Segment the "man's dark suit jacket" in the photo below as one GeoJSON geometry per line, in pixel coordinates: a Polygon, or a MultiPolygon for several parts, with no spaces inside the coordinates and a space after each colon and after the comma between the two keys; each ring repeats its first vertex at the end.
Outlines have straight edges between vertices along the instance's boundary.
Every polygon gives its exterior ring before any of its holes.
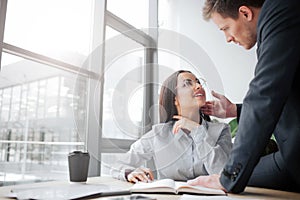
{"type": "Polygon", "coordinates": [[[260,11],[257,28],[257,53],[258,61],[255,70],[255,75],[249,86],[249,89],[243,101],[243,105],[239,121],[239,126],[232,152],[221,176],[220,181],[227,191],[237,193],[242,192],[244,189],[254,168],[258,162],[261,154],[267,144],[272,133],[274,132],[279,148],[280,153],[293,180],[300,186],[300,74],[299,70],[300,62],[300,0],[266,0],[260,11]]]}

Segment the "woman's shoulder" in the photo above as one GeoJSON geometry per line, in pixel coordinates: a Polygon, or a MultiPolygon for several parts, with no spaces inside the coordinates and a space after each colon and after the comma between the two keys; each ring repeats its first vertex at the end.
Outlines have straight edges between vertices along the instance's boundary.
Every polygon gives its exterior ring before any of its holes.
{"type": "Polygon", "coordinates": [[[139,139],[143,139],[141,140],[150,139],[148,138],[153,139],[153,137],[157,137],[160,136],[164,137],[170,133],[170,130],[172,130],[172,125],[173,127],[172,123],[166,122],[168,123],[161,123],[153,125],[151,130],[150,130],[139,139]]]}
{"type": "Polygon", "coordinates": [[[221,122],[206,122],[207,129],[207,133],[206,140],[207,141],[210,143],[214,145],[222,138],[226,138],[231,141],[231,137],[229,125],[225,123],[221,122]]]}
{"type": "Polygon", "coordinates": [[[169,138],[172,134],[170,134],[172,129],[172,124],[170,123],[160,123],[152,126],[152,129],[142,136],[138,141],[143,142],[141,143],[149,142],[147,143],[152,143],[158,140],[165,139],[169,138]]]}
{"type": "Polygon", "coordinates": [[[204,121],[207,123],[208,127],[224,127],[225,128],[229,126],[228,123],[216,121],[212,121],[208,122],[210,121],[204,121]]]}
{"type": "Polygon", "coordinates": [[[224,131],[228,131],[226,132],[230,133],[230,128],[229,124],[222,122],[207,122],[206,120],[207,128],[207,129],[210,134],[214,134],[219,135],[224,131]]]}
{"type": "Polygon", "coordinates": [[[172,130],[173,124],[172,122],[165,122],[167,123],[162,123],[156,124],[152,126],[152,132],[157,134],[161,134],[166,133],[171,130],[172,130]]]}

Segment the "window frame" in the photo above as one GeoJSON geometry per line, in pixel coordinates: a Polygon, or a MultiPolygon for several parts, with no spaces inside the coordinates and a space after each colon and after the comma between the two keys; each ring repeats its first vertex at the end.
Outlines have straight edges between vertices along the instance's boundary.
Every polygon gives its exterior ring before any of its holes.
{"type": "MultiPolygon", "coordinates": [[[[103,46],[98,57],[92,55],[89,59],[89,69],[83,69],[80,67],[34,52],[3,42],[4,34],[6,12],[7,10],[7,0],[0,0],[0,71],[1,69],[1,60],[3,52],[36,62],[40,63],[73,73],[76,73],[88,78],[88,94],[93,94],[94,98],[88,98],[88,104],[87,108],[88,115],[86,135],[88,149],[94,152],[97,158],[91,156],[89,171],[89,176],[99,176],[101,173],[101,153],[117,153],[126,152],[130,147],[134,140],[116,139],[112,139],[102,138],[102,130],[98,127],[101,127],[103,121],[102,117],[103,109],[103,89],[104,81],[102,78],[99,87],[94,83],[94,79],[99,81],[100,76],[104,70],[104,50],[103,46]],[[97,108],[98,121],[93,117],[95,108],[97,108]],[[116,144],[119,148],[115,148],[116,144]]],[[[91,38],[91,48],[94,49],[105,42],[105,27],[109,26],[145,47],[145,57],[144,81],[148,83],[154,83],[158,79],[157,58],[157,45],[158,13],[158,0],[149,0],[149,27],[156,27],[150,29],[149,34],[144,33],[112,13],[106,10],[106,6],[107,0],[103,1],[93,0],[94,8],[93,15],[94,21],[94,25],[91,38]]],[[[158,122],[158,110],[148,109],[154,105],[157,100],[157,86],[152,85],[146,86],[143,106],[143,113],[149,110],[151,110],[152,122],[154,124],[158,122]]],[[[144,130],[143,134],[151,129],[150,127],[144,130]]],[[[143,122],[145,124],[146,117],[144,113],[143,122]]]]}
{"type": "MultiPolygon", "coordinates": [[[[158,79],[157,59],[157,42],[158,32],[156,28],[149,29],[149,34],[148,34],[136,28],[122,19],[112,13],[106,9],[105,12],[105,19],[104,34],[105,32],[105,27],[108,26],[124,35],[130,39],[142,45],[145,49],[145,60],[143,72],[143,78],[145,83],[155,83],[154,81],[158,79]]],[[[102,134],[101,132],[100,151],[98,157],[100,161],[99,164],[101,163],[101,153],[123,153],[129,150],[130,146],[136,140],[120,139],[116,139],[102,138],[102,134]],[[116,149],[115,147],[119,147],[116,149]]],[[[152,125],[158,122],[158,110],[150,109],[155,103],[158,97],[155,89],[158,89],[152,84],[147,84],[144,94],[143,111],[143,118],[142,120],[144,128],[146,123],[147,124],[151,123],[147,121],[146,114],[150,110],[151,110],[152,125]]],[[[158,0],[149,0],[149,27],[158,27],[158,0]]],[[[141,136],[150,130],[152,126],[148,126],[148,128],[143,130],[141,136]]],[[[101,176],[101,166],[99,166],[99,172],[101,176]]],[[[104,63],[102,66],[104,71],[104,63]]],[[[100,85],[104,86],[104,82],[100,85]]],[[[102,118],[100,121],[102,122],[102,118]]]]}
{"type": "Polygon", "coordinates": [[[3,46],[4,32],[6,16],[7,4],[7,0],[1,0],[0,3],[0,71],[1,69],[2,52],[3,46]]]}

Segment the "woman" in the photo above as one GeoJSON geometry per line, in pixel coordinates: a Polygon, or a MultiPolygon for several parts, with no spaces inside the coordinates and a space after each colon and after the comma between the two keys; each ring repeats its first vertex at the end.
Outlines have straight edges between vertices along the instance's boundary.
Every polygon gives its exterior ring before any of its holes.
{"type": "Polygon", "coordinates": [[[117,160],[117,164],[111,172],[113,177],[131,182],[136,182],[140,181],[147,182],[154,179],[152,170],[144,167],[146,161],[153,159],[157,173],[157,179],[169,178],[184,181],[194,178],[200,175],[204,175],[220,173],[229,155],[232,146],[229,125],[222,123],[211,123],[208,116],[204,115],[200,112],[200,108],[205,105],[206,99],[205,91],[200,82],[190,71],[181,70],[174,73],[164,81],[161,90],[159,102],[160,108],[160,124],[154,125],[151,131],[150,131],[134,143],[123,159],[117,160]]]}

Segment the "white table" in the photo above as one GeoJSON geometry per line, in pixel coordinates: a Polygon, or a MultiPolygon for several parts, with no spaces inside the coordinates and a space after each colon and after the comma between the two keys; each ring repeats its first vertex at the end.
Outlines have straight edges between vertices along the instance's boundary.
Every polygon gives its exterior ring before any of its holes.
{"type": "MultiPolygon", "coordinates": [[[[300,193],[296,193],[283,191],[251,187],[246,187],[245,193],[237,194],[228,194],[228,198],[229,197],[244,199],[296,199],[300,199],[300,193]]],[[[50,182],[46,182],[20,185],[0,187],[0,199],[7,199],[6,194],[10,193],[11,190],[33,187],[38,187],[43,186],[47,187],[58,186],[66,186],[70,184],[68,181],[52,181],[50,182]]],[[[87,184],[106,184],[122,188],[127,189],[133,185],[131,183],[125,182],[108,177],[93,177],[88,179],[87,184]]],[[[144,196],[148,196],[153,197],[159,200],[176,200],[180,199],[181,195],[163,194],[143,194],[144,196]]],[[[108,197],[97,197],[96,199],[102,199],[108,197]]]]}

